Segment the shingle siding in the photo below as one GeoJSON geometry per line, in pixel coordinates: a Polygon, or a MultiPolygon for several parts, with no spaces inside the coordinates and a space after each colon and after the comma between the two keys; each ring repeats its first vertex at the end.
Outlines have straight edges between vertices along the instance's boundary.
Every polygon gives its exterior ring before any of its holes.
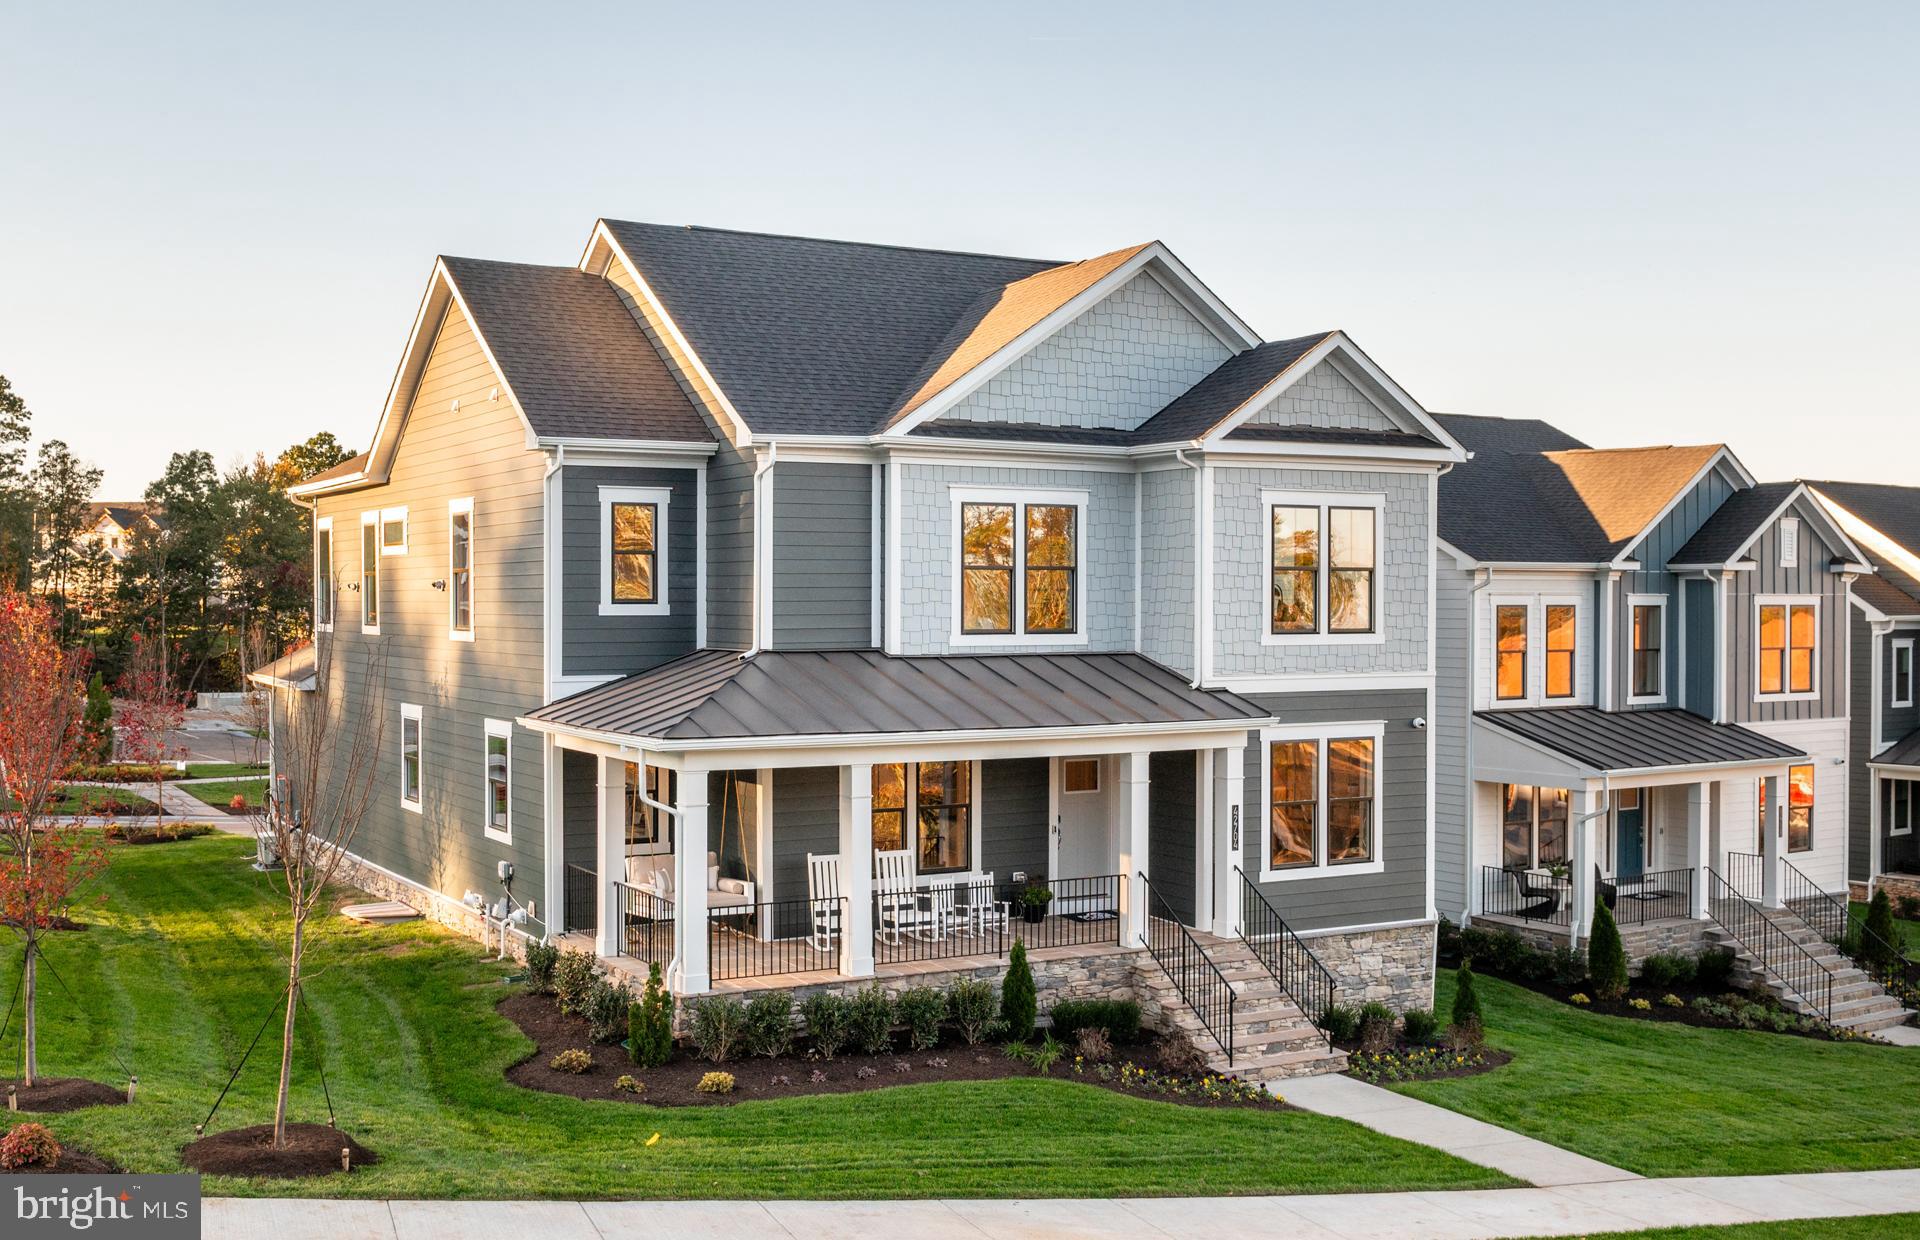
{"type": "Polygon", "coordinates": [[[1337,369],[1332,363],[1323,361],[1295,382],[1283,393],[1249,418],[1244,425],[1288,427],[1302,426],[1352,430],[1395,431],[1402,429],[1337,369]]]}
{"type": "Polygon", "coordinates": [[[697,483],[694,471],[627,467],[581,466],[568,464],[559,472],[562,500],[561,630],[562,646],[561,675],[629,675],[683,655],[695,647],[698,584],[697,531],[697,483]],[[666,615],[600,615],[603,543],[600,489],[604,487],[669,489],[667,521],[666,615]]]}
{"type": "Polygon", "coordinates": [[[867,465],[797,461],[777,463],[767,474],[772,486],[772,570],[773,649],[840,649],[871,646],[873,513],[871,489],[873,469],[867,465]]]}
{"type": "Polygon", "coordinates": [[[1194,670],[1195,598],[1195,495],[1198,473],[1190,468],[1147,471],[1137,479],[1141,492],[1140,532],[1141,546],[1140,651],[1148,657],[1190,676],[1194,670]]]}

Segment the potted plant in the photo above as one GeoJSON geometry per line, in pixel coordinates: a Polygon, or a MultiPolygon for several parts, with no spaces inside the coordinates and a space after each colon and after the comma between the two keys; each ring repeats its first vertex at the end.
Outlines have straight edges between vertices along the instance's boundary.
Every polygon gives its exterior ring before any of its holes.
{"type": "Polygon", "coordinates": [[[1053,898],[1053,893],[1043,882],[1032,882],[1022,889],[1019,899],[1024,920],[1031,924],[1038,924],[1044,921],[1047,909],[1053,898]]]}

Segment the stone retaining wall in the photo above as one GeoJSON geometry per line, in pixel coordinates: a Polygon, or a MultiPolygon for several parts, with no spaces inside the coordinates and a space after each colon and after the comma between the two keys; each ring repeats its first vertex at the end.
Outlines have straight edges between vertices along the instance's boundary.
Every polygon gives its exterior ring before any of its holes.
{"type": "Polygon", "coordinates": [[[1437,942],[1437,923],[1387,929],[1321,933],[1302,937],[1312,952],[1335,977],[1341,1005],[1356,1005],[1376,1000],[1401,1013],[1412,1008],[1431,1008],[1433,1004],[1437,942]]]}

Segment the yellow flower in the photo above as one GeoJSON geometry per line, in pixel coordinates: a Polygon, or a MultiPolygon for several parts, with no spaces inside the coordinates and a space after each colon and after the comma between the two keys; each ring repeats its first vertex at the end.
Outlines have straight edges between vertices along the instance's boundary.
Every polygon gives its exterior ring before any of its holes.
{"type": "Polygon", "coordinates": [[[645,1146],[650,1148],[658,1143],[661,1138],[660,1132],[655,1132],[645,1141],[645,1146]]]}

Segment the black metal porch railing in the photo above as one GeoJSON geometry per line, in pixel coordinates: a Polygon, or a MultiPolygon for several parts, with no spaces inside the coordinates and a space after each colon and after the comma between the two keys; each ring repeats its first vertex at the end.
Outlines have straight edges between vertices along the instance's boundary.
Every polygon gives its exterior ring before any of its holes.
{"type": "Polygon", "coordinates": [[[1224,1054],[1229,1067],[1234,1061],[1235,994],[1223,975],[1164,899],[1152,890],[1145,873],[1137,875],[1146,905],[1147,949],[1224,1054]]]}
{"type": "Polygon", "coordinates": [[[1883,833],[1882,842],[1881,871],[1885,873],[1920,874],[1920,832],[1897,835],[1883,833]]]}
{"type": "Polygon", "coordinates": [[[1781,928],[1757,904],[1746,898],[1715,871],[1708,870],[1708,908],[1711,917],[1735,940],[1749,960],[1779,981],[1821,1019],[1832,1024],[1832,972],[1781,928]]]}
{"type": "Polygon", "coordinates": [[[817,897],[710,909],[708,919],[709,970],[713,981],[784,974],[837,970],[846,903],[843,897],[817,897]]]}
{"type": "Polygon", "coordinates": [[[936,882],[897,890],[875,891],[873,898],[873,940],[875,964],[952,959],[980,955],[1003,955],[1009,950],[1012,917],[1017,916],[997,884],[983,880],[936,882]]]}
{"type": "Polygon", "coordinates": [[[1611,906],[1617,925],[1641,925],[1652,921],[1692,917],[1695,871],[1689,868],[1658,871],[1647,871],[1636,877],[1611,880],[1615,898],[1611,906]]]}
{"type": "Polygon", "coordinates": [[[1118,943],[1120,922],[1119,903],[1120,874],[1040,881],[1051,893],[1052,901],[1034,910],[1027,909],[1020,898],[1023,891],[1037,884],[1033,881],[1001,884],[995,901],[1006,905],[1012,916],[1013,935],[1031,951],[1036,949],[1118,943]]]}
{"type": "Polygon", "coordinates": [[[659,964],[664,969],[671,961],[674,950],[674,903],[651,892],[615,879],[612,889],[620,933],[616,945],[617,954],[649,964],[659,964]]]}
{"type": "MultiPolygon", "coordinates": [[[[1783,856],[1781,863],[1779,895],[1781,903],[1829,943],[1839,946],[1845,941],[1851,920],[1847,900],[1826,891],[1783,856]]],[[[1727,857],[1730,883],[1744,898],[1757,902],[1763,902],[1765,862],[1763,854],[1728,852],[1727,857]]]]}
{"type": "Polygon", "coordinates": [[[597,903],[597,872],[592,868],[569,863],[565,865],[564,884],[564,930],[596,932],[598,916],[597,903]]]}
{"type": "Polygon", "coordinates": [[[1883,986],[1896,982],[1904,986],[1913,961],[1900,944],[1888,941],[1870,928],[1864,915],[1854,910],[1849,896],[1827,891],[1789,861],[1783,858],[1782,902],[1821,936],[1852,959],[1856,965],[1883,986]]]}
{"type": "Polygon", "coordinates": [[[1566,928],[1571,927],[1572,909],[1572,887],[1570,879],[1539,872],[1491,866],[1481,866],[1481,910],[1483,914],[1566,928]]]}
{"type": "Polygon", "coordinates": [[[1233,870],[1243,883],[1239,934],[1281,988],[1325,1036],[1331,1049],[1332,1042],[1324,1027],[1326,1015],[1333,1005],[1337,986],[1331,973],[1287,924],[1261,891],[1236,864],[1233,870]]]}

